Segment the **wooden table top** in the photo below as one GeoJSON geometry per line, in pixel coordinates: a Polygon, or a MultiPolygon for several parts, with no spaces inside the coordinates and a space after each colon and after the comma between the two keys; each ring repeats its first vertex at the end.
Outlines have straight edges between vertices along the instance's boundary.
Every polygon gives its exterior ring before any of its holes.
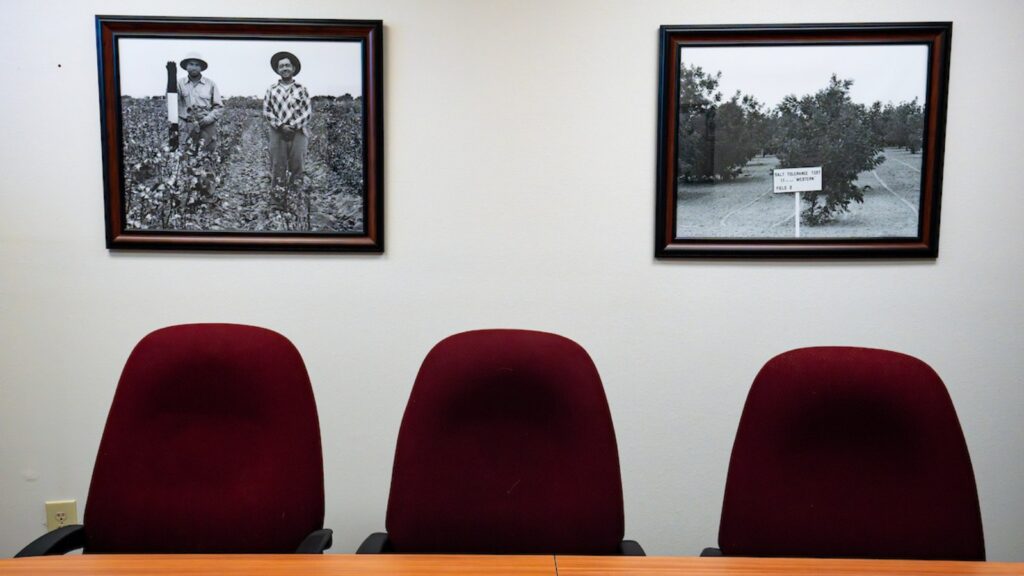
{"type": "Polygon", "coordinates": [[[554,556],[390,555],[324,555],[71,555],[0,560],[0,576],[26,575],[83,576],[211,576],[215,575],[238,576],[339,576],[362,575],[429,576],[448,574],[519,576],[554,576],[554,556]]]}
{"type": "Polygon", "coordinates": [[[685,575],[692,576],[928,576],[978,575],[983,576],[1024,576],[1024,563],[922,561],[764,558],[635,557],[600,557],[556,556],[556,576],[624,576],[685,575]]]}
{"type": "Polygon", "coordinates": [[[143,575],[164,576],[328,576],[377,575],[414,576],[467,575],[532,576],[653,576],[676,575],[701,576],[1024,576],[1024,563],[805,559],[655,557],[507,556],[438,555],[372,555],[327,554],[323,555],[74,555],[0,560],[0,576],[139,576],[143,575]]]}

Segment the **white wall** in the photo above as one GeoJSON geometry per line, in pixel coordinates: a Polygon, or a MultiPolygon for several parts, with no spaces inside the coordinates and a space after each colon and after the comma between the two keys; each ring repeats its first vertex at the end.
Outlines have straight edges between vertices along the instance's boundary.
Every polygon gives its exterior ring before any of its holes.
{"type": "Polygon", "coordinates": [[[275,1],[32,1],[7,2],[0,33],[4,65],[0,151],[0,555],[8,555],[44,531],[43,500],[86,497],[95,452],[120,369],[133,344],[154,328],[183,322],[226,321],[268,326],[290,337],[304,354],[318,396],[325,450],[328,525],[336,530],[335,552],[351,552],[368,532],[382,529],[396,432],[417,367],[431,345],[453,332],[484,327],[519,327],[553,331],[576,339],[591,353],[604,379],[620,442],[628,536],[639,539],[650,553],[688,555],[715,543],[727,460],[743,400],[755,371],[772,355],[801,345],[842,344],[891,348],[919,356],[943,375],[960,415],[977,474],[990,559],[1024,561],[1024,382],[1024,301],[1024,238],[1020,230],[1023,8],[1013,0],[801,1],[369,0],[275,1]],[[940,253],[936,261],[661,262],[652,258],[655,169],[658,25],[694,23],[916,21],[953,20],[954,30],[940,253]],[[98,14],[382,19],[385,23],[387,254],[380,256],[159,253],[112,253],[105,249],[93,15],[98,14]]]}

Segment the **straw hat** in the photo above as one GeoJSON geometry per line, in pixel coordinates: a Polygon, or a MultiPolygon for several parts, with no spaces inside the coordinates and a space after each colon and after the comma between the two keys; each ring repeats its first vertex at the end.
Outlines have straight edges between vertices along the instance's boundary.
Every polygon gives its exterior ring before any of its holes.
{"type": "Polygon", "coordinates": [[[301,69],[301,63],[295,55],[286,51],[282,51],[273,55],[270,60],[271,66],[275,73],[277,72],[278,63],[283,59],[287,58],[293,65],[294,69],[293,76],[298,75],[301,69]]]}

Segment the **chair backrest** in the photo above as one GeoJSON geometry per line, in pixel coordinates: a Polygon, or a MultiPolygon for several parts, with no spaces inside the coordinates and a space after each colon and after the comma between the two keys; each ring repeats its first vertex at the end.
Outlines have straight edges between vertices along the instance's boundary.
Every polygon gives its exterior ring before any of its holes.
{"type": "Polygon", "coordinates": [[[728,473],[718,542],[725,555],[983,560],[985,556],[981,519],[974,476],[964,437],[949,395],[938,375],[924,361],[891,351],[846,347],[819,347],[794,350],[775,357],[762,368],[751,387],[739,425],[728,473]]]}
{"type": "Polygon", "coordinates": [[[409,553],[566,554],[609,554],[617,552],[623,533],[623,505],[617,447],[609,409],[598,372],[588,354],[577,343],[555,334],[518,330],[482,330],[458,334],[441,341],[427,355],[418,374],[399,431],[386,524],[393,551],[409,553]]]}
{"type": "Polygon", "coordinates": [[[258,327],[224,324],[195,324],[169,327],[148,334],[133,350],[121,375],[97,455],[84,517],[88,540],[85,552],[134,553],[293,553],[305,536],[322,527],[324,511],[323,464],[317,411],[308,375],[298,350],[280,334],[258,327]]]}

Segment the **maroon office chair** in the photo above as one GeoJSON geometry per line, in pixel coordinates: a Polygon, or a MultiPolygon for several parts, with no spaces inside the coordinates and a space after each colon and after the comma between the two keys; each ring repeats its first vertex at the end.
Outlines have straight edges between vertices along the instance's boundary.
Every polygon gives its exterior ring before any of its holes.
{"type": "Polygon", "coordinates": [[[21,551],[18,556],[61,554],[78,547],[89,553],[320,553],[331,544],[331,531],[323,529],[324,499],[322,455],[317,412],[311,386],[302,358],[291,342],[276,332],[251,326],[223,324],[193,324],[168,327],[149,334],[136,346],[126,363],[112,403],[97,455],[82,525],[66,527],[45,535],[21,551]]]}
{"type": "MultiPolygon", "coordinates": [[[[728,471],[719,536],[720,554],[728,556],[769,556],[984,560],[985,552],[978,498],[969,454],[954,407],[941,379],[927,364],[911,356],[883,350],[846,347],[817,347],[789,351],[770,360],[756,376],[742,413],[728,471]]],[[[704,553],[717,556],[715,548],[704,553]]]]}
{"type": "Polygon", "coordinates": [[[554,334],[520,330],[482,330],[458,334],[441,341],[427,355],[415,381],[398,436],[386,522],[387,532],[372,534],[360,547],[358,553],[601,554],[644,554],[637,542],[622,540],[624,528],[622,491],[615,433],[600,377],[589,355],[575,342],[554,334]]]}

